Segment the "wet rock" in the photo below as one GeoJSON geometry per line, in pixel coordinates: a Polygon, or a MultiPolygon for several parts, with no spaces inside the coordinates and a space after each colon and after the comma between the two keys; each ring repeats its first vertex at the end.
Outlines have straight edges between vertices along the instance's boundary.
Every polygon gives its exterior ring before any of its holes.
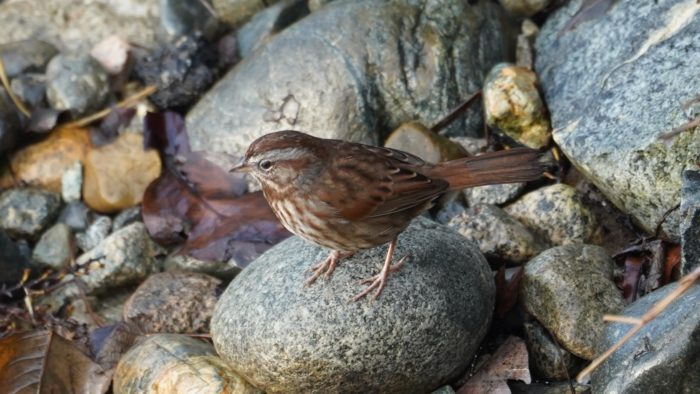
{"type": "Polygon", "coordinates": [[[89,251],[95,247],[109,235],[112,225],[112,221],[110,217],[100,215],[95,217],[91,224],[87,228],[85,232],[77,233],[76,236],[76,244],[79,249],[83,251],[89,251]]]}
{"type": "Polygon", "coordinates": [[[399,238],[395,256],[411,255],[410,261],[392,276],[378,300],[364,299],[357,302],[347,301],[362,289],[357,280],[377,273],[388,248],[382,247],[361,252],[352,258],[341,262],[330,280],[321,279],[309,287],[302,286],[311,265],[327,256],[328,250],[316,247],[296,237],[284,241],[263,254],[235,278],[218,301],[212,320],[212,338],[218,352],[234,369],[266,392],[330,392],[342,387],[345,392],[423,392],[435,389],[463,371],[487,330],[494,304],[494,285],[488,265],[474,245],[446,227],[419,216],[399,238]]]}
{"type": "Polygon", "coordinates": [[[5,284],[9,286],[19,283],[25,269],[29,268],[29,260],[20,251],[18,247],[15,243],[4,231],[0,230],[0,285],[5,284]]]}
{"type": "Polygon", "coordinates": [[[80,161],[76,161],[65,170],[62,175],[61,180],[62,189],[61,190],[62,197],[65,202],[69,202],[79,201],[81,198],[81,193],[83,180],[82,165],[80,161]]]}
{"type": "Polygon", "coordinates": [[[46,231],[41,237],[34,248],[32,258],[33,262],[41,266],[55,269],[59,269],[69,262],[73,256],[73,242],[71,230],[65,223],[57,223],[46,231]]]}
{"type": "Polygon", "coordinates": [[[205,7],[203,3],[198,1],[178,0],[160,0],[160,25],[167,35],[171,37],[185,36],[197,32],[201,32],[208,36],[213,35],[218,29],[219,25],[214,15],[205,7]]]}
{"type": "Polygon", "coordinates": [[[266,7],[275,4],[278,0],[258,1],[260,0],[212,0],[211,4],[216,11],[217,16],[232,27],[237,27],[248,20],[266,7]]]}
{"type": "Polygon", "coordinates": [[[135,207],[127,208],[115,216],[113,222],[112,227],[112,231],[115,231],[129,224],[142,221],[141,210],[140,205],[135,207]]]}
{"type": "Polygon", "coordinates": [[[598,352],[598,345],[604,329],[602,322],[602,315],[620,311],[624,306],[624,301],[613,280],[613,262],[603,248],[590,245],[567,245],[553,248],[542,253],[526,264],[520,288],[520,301],[524,309],[556,337],[557,342],[571,353],[586,360],[591,360],[598,352]]]}
{"type": "Polygon", "coordinates": [[[0,195],[0,227],[14,237],[27,237],[31,238],[38,237],[43,230],[48,226],[58,213],[61,205],[60,197],[57,194],[42,190],[26,188],[28,189],[11,189],[4,192],[0,195]]]}
{"type": "Polygon", "coordinates": [[[533,320],[524,324],[530,369],[535,376],[548,381],[553,380],[567,380],[575,375],[584,365],[584,361],[561,347],[555,342],[545,328],[536,321],[533,320]]]}
{"type": "Polygon", "coordinates": [[[680,227],[682,254],[682,263],[681,274],[687,274],[700,264],[700,171],[696,170],[685,170],[682,176],[681,209],[681,229],[680,227]]]}
{"type": "Polygon", "coordinates": [[[103,293],[109,289],[138,282],[148,276],[155,269],[155,256],[158,248],[148,236],[145,226],[141,223],[134,223],[113,233],[89,251],[79,257],[76,262],[82,264],[90,260],[98,260],[101,266],[91,268],[87,274],[81,275],[81,279],[85,284],[89,293],[96,294],[103,293]]]}
{"type": "Polygon", "coordinates": [[[483,98],[487,124],[497,130],[516,141],[531,148],[537,149],[545,147],[548,143],[550,138],[550,124],[546,109],[537,89],[537,76],[532,70],[506,63],[502,63],[495,66],[488,74],[485,79],[483,93],[483,98]]]}
{"type": "Polygon", "coordinates": [[[505,211],[545,240],[554,245],[565,245],[575,243],[584,243],[590,240],[596,229],[596,221],[594,216],[584,205],[578,192],[573,188],[564,184],[555,184],[538,189],[527,194],[505,208],[505,211]]]}
{"type": "Polygon", "coordinates": [[[402,125],[390,134],[386,141],[385,146],[391,148],[409,152],[429,162],[434,163],[451,160],[467,156],[466,150],[459,144],[434,132],[419,122],[409,122],[402,125]]]}
{"type": "Polygon", "coordinates": [[[24,40],[6,43],[0,45],[0,58],[2,58],[6,74],[8,78],[12,78],[26,72],[42,72],[47,64],[58,52],[57,48],[53,45],[44,41],[32,38],[24,40]]]}
{"type": "Polygon", "coordinates": [[[172,255],[167,257],[164,263],[164,270],[172,272],[193,272],[206,274],[226,280],[234,278],[237,274],[241,272],[242,268],[236,265],[234,261],[225,262],[200,260],[187,255],[172,255]]]}
{"type": "Polygon", "coordinates": [[[66,204],[60,212],[57,222],[65,223],[72,231],[82,231],[86,229],[91,215],[91,212],[89,208],[81,202],[77,201],[66,204]]]}
{"type": "Polygon", "coordinates": [[[16,108],[5,91],[0,88],[0,153],[9,151],[15,146],[18,134],[21,127],[21,122],[19,114],[16,108]]]}
{"type": "Polygon", "coordinates": [[[246,57],[256,49],[266,43],[276,34],[292,23],[306,16],[310,11],[303,0],[283,0],[262,10],[237,30],[236,35],[239,45],[239,53],[242,58],[246,57]]]}
{"type": "Polygon", "coordinates": [[[155,150],[143,151],[143,135],[129,132],[122,134],[110,144],[91,150],[86,156],[84,163],[83,197],[86,204],[93,209],[100,212],[113,212],[127,208],[139,203],[147,186],[160,175],[161,167],[160,158],[155,150]]]}
{"type": "Polygon", "coordinates": [[[469,188],[463,190],[463,194],[465,199],[470,206],[481,204],[502,205],[514,199],[520,195],[526,184],[524,183],[511,183],[509,184],[504,184],[488,185],[469,188]]]}
{"type": "Polygon", "coordinates": [[[31,108],[46,107],[46,78],[44,74],[27,73],[29,74],[22,74],[12,79],[10,85],[13,92],[25,105],[31,108]]]}
{"type": "Polygon", "coordinates": [[[165,272],[152,275],[142,283],[125,304],[123,316],[128,321],[134,322],[146,332],[153,333],[208,333],[210,320],[217,300],[216,288],[221,284],[220,280],[207,275],[195,273],[177,273],[165,272]]]}
{"type": "Polygon", "coordinates": [[[621,210],[631,215],[636,222],[649,233],[654,233],[657,225],[662,221],[665,235],[675,240],[679,239],[680,212],[671,210],[679,203],[682,170],[695,167],[700,155],[699,129],[689,130],[669,140],[658,138],[664,133],[687,122],[695,116],[683,109],[681,104],[697,96],[700,76],[695,66],[700,60],[695,39],[700,35],[700,15],[693,1],[650,2],[641,6],[627,2],[615,2],[599,17],[567,28],[583,1],[569,2],[550,16],[538,36],[536,66],[544,96],[551,113],[554,140],[574,165],[589,179],[621,210]],[[672,64],[677,65],[670,73],[667,66],[672,64]]]}
{"type": "MultiPolygon", "coordinates": [[[[438,4],[398,0],[388,1],[372,0],[359,2],[334,2],[288,27],[237,65],[190,110],[187,117],[187,126],[193,149],[241,155],[254,139],[269,132],[290,128],[307,131],[317,136],[378,144],[382,138],[381,132],[391,130],[406,122],[419,119],[427,125],[440,120],[481,84],[484,72],[505,57],[507,47],[501,8],[485,1],[471,5],[457,0],[438,4]],[[475,51],[481,54],[478,59],[473,56],[475,51]]],[[[444,135],[464,135],[467,130],[481,130],[480,108],[473,107],[444,130],[444,135]]]]}
{"type": "Polygon", "coordinates": [[[96,2],[81,0],[53,0],[39,3],[19,1],[7,1],[0,3],[0,43],[4,44],[25,39],[41,39],[57,47],[79,53],[87,53],[92,46],[104,38],[117,33],[128,41],[144,47],[152,46],[155,41],[155,28],[157,24],[158,0],[135,0],[101,1],[96,2]]]}
{"type": "Polygon", "coordinates": [[[546,249],[544,243],[530,232],[526,227],[496,206],[480,204],[469,209],[449,221],[448,226],[453,228],[466,238],[476,243],[481,251],[487,257],[518,263],[525,262],[546,249]]]}
{"type": "Polygon", "coordinates": [[[91,145],[88,131],[84,129],[63,127],[51,132],[48,137],[40,142],[29,146],[12,154],[10,158],[10,166],[12,171],[4,171],[0,183],[1,187],[10,187],[14,184],[15,180],[31,186],[35,186],[58,193],[62,191],[62,183],[61,179],[64,172],[77,161],[82,161],[91,145]]]}
{"type": "Polygon", "coordinates": [[[552,0],[499,0],[499,3],[511,14],[515,16],[531,16],[539,12],[544,10],[549,4],[552,0]]]}
{"type": "MultiPolygon", "coordinates": [[[[649,322],[634,336],[593,372],[591,379],[591,387],[594,392],[615,392],[624,393],[643,392],[666,393],[688,393],[696,391],[699,384],[700,356],[700,311],[697,307],[700,303],[700,286],[695,285],[677,299],[657,317],[649,322]]],[[[621,314],[628,317],[639,318],[664,297],[677,288],[677,282],[666,286],[638,300],[626,308],[621,314]]],[[[630,329],[630,324],[610,323],[606,328],[600,347],[601,351],[619,341],[630,329]]]]}
{"type": "Polygon", "coordinates": [[[135,67],[135,72],[145,85],[155,85],[159,90],[150,96],[149,100],[161,110],[171,108],[179,109],[186,108],[199,99],[214,81],[216,61],[214,50],[198,35],[178,37],[173,42],[161,46],[148,56],[137,59],[135,67]]]}
{"type": "Polygon", "coordinates": [[[86,56],[70,55],[61,54],[56,56],[48,63],[46,74],[47,81],[46,94],[49,102],[53,109],[70,111],[74,116],[78,116],[101,109],[105,102],[109,93],[109,83],[107,73],[92,59],[86,56]]]}
{"type": "Polygon", "coordinates": [[[213,347],[209,343],[183,335],[169,334],[156,334],[143,337],[120,360],[115,371],[113,384],[114,394],[133,393],[142,393],[149,394],[166,393],[179,394],[194,393],[211,394],[220,393],[263,394],[235,374],[216,354],[213,347]]]}

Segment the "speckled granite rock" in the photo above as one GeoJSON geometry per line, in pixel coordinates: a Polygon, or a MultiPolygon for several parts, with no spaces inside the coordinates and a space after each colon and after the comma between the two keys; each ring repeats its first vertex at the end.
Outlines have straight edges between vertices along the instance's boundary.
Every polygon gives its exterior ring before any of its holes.
{"type": "MultiPolygon", "coordinates": [[[[668,141],[658,138],[664,133],[689,121],[694,115],[683,109],[681,104],[699,95],[700,77],[696,66],[700,62],[700,8],[694,0],[671,0],[638,3],[626,1],[607,2],[611,5],[607,11],[572,28],[566,28],[584,1],[577,0],[569,2],[549,17],[538,37],[536,67],[543,92],[551,114],[554,140],[574,165],[623,211],[630,214],[646,231],[652,234],[664,215],[680,202],[681,170],[694,167],[700,156],[700,129],[685,132],[668,141]]],[[[680,215],[677,209],[665,219],[663,229],[670,238],[678,240],[680,215]]]]}
{"type": "Polygon", "coordinates": [[[488,328],[494,303],[495,290],[490,270],[475,246],[453,231],[420,216],[399,238],[396,256],[413,256],[401,270],[392,275],[380,298],[375,303],[366,298],[354,303],[347,301],[362,289],[357,281],[378,272],[387,249],[383,247],[362,252],[350,259],[341,261],[330,281],[322,280],[308,287],[302,286],[311,265],[327,256],[328,251],[314,246],[296,237],[284,241],[266,252],[234,279],[219,300],[211,323],[213,340],[218,353],[238,372],[268,393],[337,392],[424,392],[436,388],[463,372],[488,328]]]}
{"type": "MultiPolygon", "coordinates": [[[[686,293],[676,300],[655,319],[646,324],[639,332],[593,372],[591,383],[593,392],[608,393],[696,393],[700,384],[700,331],[700,286],[695,284],[686,293]]],[[[630,317],[640,317],[677,287],[675,283],[666,286],[638,300],[620,313],[630,317]]],[[[607,326],[601,345],[601,349],[611,346],[622,338],[630,328],[629,324],[612,323],[607,326]]]]}
{"type": "Polygon", "coordinates": [[[520,288],[520,301],[524,309],[553,334],[561,345],[575,355],[588,360],[592,359],[598,352],[598,344],[604,329],[602,316],[607,313],[616,313],[624,307],[623,299],[613,280],[613,262],[603,248],[590,245],[568,245],[552,248],[542,253],[526,264],[520,288]]]}
{"type": "Polygon", "coordinates": [[[583,367],[584,361],[559,346],[552,338],[543,326],[534,320],[524,324],[526,339],[528,350],[528,358],[531,371],[535,376],[548,381],[555,380],[566,380],[576,375],[579,369],[583,367]]]}
{"type": "MultiPolygon", "coordinates": [[[[369,0],[365,1],[337,1],[327,5],[284,30],[237,65],[208,92],[187,115],[187,127],[193,149],[241,155],[254,139],[266,133],[291,128],[308,132],[317,136],[378,144],[385,133],[408,121],[419,120],[427,124],[435,123],[480,87],[484,74],[490,67],[508,56],[508,37],[503,33],[508,22],[499,6],[488,2],[468,4],[460,0],[369,0]]],[[[443,131],[449,135],[464,135],[469,130],[481,130],[481,109],[474,105],[443,131]]]]}
{"type": "Polygon", "coordinates": [[[562,245],[588,242],[594,234],[596,227],[596,221],[594,216],[581,201],[581,197],[575,189],[565,184],[555,184],[538,189],[527,194],[505,208],[506,212],[532,230],[538,235],[553,245],[562,245]]]}
{"type": "Polygon", "coordinates": [[[125,304],[123,316],[125,320],[137,323],[140,328],[149,333],[209,333],[209,323],[217,298],[216,289],[221,284],[220,280],[207,275],[195,273],[173,273],[165,272],[151,275],[142,283],[125,304]]]}
{"type": "Polygon", "coordinates": [[[173,394],[186,394],[193,393],[208,394],[225,393],[248,394],[263,394],[238,376],[216,355],[212,346],[207,342],[183,335],[169,334],[156,334],[143,337],[121,358],[114,374],[113,389],[115,394],[137,393],[150,394],[168,393],[173,394]]]}
{"type": "Polygon", "coordinates": [[[487,204],[498,205],[507,203],[516,198],[521,193],[525,186],[525,183],[510,183],[508,184],[504,184],[488,185],[464,189],[462,192],[467,203],[471,206],[478,204],[487,204]]]}
{"type": "Polygon", "coordinates": [[[546,249],[544,243],[530,232],[525,226],[511,217],[505,212],[496,206],[483,204],[473,207],[451,219],[448,225],[467,238],[479,245],[480,251],[487,256],[513,262],[525,262],[546,249]]]}
{"type": "Polygon", "coordinates": [[[60,195],[39,189],[28,189],[11,189],[6,191],[0,195],[0,227],[11,235],[17,237],[38,237],[43,230],[48,226],[58,213],[61,206],[60,195]]]}
{"type": "Polygon", "coordinates": [[[206,274],[219,278],[227,280],[234,278],[237,274],[241,272],[242,267],[237,266],[235,260],[231,260],[226,262],[216,261],[211,261],[199,260],[190,256],[173,254],[168,256],[163,263],[164,269],[171,272],[194,272],[206,274]]]}

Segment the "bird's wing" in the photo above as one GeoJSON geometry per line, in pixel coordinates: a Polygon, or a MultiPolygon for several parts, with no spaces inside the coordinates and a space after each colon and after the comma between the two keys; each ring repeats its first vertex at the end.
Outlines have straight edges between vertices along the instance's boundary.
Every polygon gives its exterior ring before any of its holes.
{"type": "Polygon", "coordinates": [[[430,178],[419,172],[420,167],[426,164],[421,158],[407,153],[391,149],[350,143],[342,148],[343,155],[334,157],[334,163],[320,177],[321,187],[317,188],[323,192],[319,193],[319,198],[337,211],[340,216],[349,220],[377,217],[427,205],[431,201],[443,193],[449,186],[445,180],[430,178]]]}

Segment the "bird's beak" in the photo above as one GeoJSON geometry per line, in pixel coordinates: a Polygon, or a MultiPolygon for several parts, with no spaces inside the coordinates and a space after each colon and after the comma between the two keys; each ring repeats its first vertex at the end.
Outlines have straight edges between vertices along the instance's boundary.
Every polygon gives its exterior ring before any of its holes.
{"type": "Polygon", "coordinates": [[[242,161],[236,165],[229,170],[229,172],[247,172],[251,169],[245,161],[242,161]]]}

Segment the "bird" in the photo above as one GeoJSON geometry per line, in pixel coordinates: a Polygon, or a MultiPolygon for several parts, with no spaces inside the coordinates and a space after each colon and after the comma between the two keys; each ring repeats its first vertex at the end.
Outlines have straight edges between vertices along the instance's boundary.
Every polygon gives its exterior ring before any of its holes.
{"type": "Polygon", "coordinates": [[[379,273],[362,281],[367,287],[353,297],[351,301],[358,301],[374,290],[372,298],[376,300],[386,286],[390,274],[400,268],[409,256],[404,256],[392,264],[398,237],[416,217],[431,208],[438,199],[447,192],[483,185],[532,181],[541,178],[545,168],[540,160],[541,152],[528,148],[514,148],[438,163],[430,163],[412,154],[400,150],[335,139],[324,139],[295,130],[284,130],[263,135],[252,142],[246,150],[243,160],[229,171],[247,172],[259,181],[264,197],[284,227],[293,233],[313,243],[332,250],[327,258],[310,267],[312,274],[305,282],[306,286],[312,285],[322,274],[329,280],[341,259],[350,257],[359,251],[389,244],[386,257],[379,273]]]}

